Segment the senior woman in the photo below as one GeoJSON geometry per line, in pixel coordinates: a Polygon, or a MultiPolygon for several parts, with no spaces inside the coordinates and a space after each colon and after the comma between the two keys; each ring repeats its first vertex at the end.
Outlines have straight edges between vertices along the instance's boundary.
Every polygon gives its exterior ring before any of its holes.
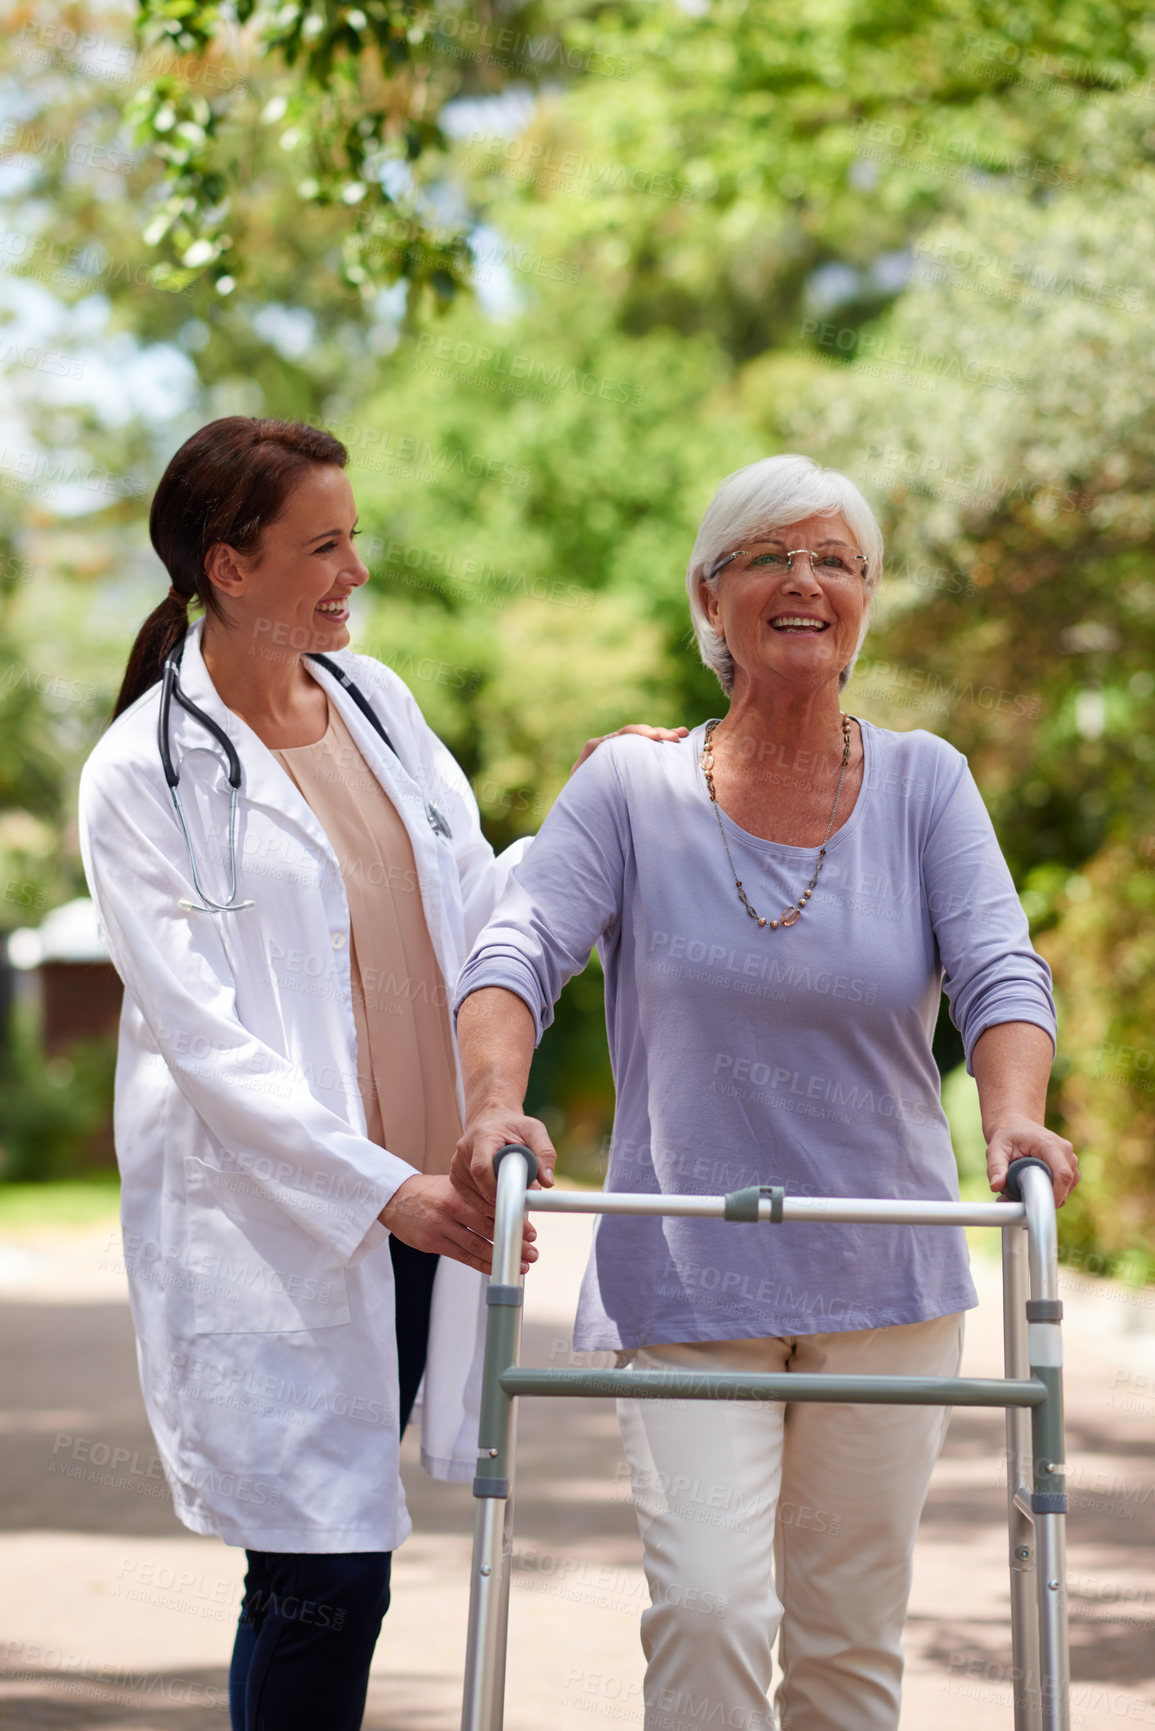
{"type": "Polygon", "coordinates": [[[85,766],[80,788],[81,838],[88,880],[124,990],[115,1109],[126,1255],[145,1404],[181,1521],[247,1550],[248,1576],[229,1678],[233,1731],[355,1731],[362,1719],[370,1660],[388,1598],[391,1554],[410,1529],[398,1468],[398,1444],[424,1374],[423,1463],[437,1478],[468,1479],[475,1461],[480,1275],[490,1267],[490,1211],[456,1192],[447,1177],[461,1106],[446,987],[492,908],[503,872],[484,838],[468,782],[395,673],[371,658],[347,653],[351,598],[370,576],[355,550],[357,516],[342,444],[317,427],[229,416],[194,433],[171,460],[153,501],[149,531],[172,584],[137,636],[111,726],[85,766]]]}
{"type": "MultiPolygon", "coordinates": [[[[882,539],[869,507],[850,479],[800,456],[776,456],[724,480],[699,529],[686,577],[697,644],[730,701],[726,712],[668,751],[621,739],[594,756],[563,791],[461,975],[456,996],[468,1118],[452,1172],[464,1196],[490,1198],[492,1153],[505,1141],[529,1142],[549,1173],[555,1156],[543,1127],[521,1113],[530,1057],[564,983],[599,947],[618,1104],[606,1187],[619,1191],[713,1192],[773,1181],[794,1195],[957,1198],[956,1173],[931,1045],[943,985],[979,1088],[992,1189],[1001,1189],[1010,1158],[1037,1154],[1050,1166],[1059,1203],[1077,1179],[1072,1148],[1042,1124],[1055,1025],[1047,967],[1037,955],[979,793],[959,752],[926,732],[892,733],[843,714],[839,697],[863,639],[882,564],[882,539]]],[[[942,1408],[622,1401],[620,1417],[644,1545],[651,1604],[642,1617],[647,1731],[688,1731],[708,1723],[768,1727],[772,1642],[779,1636],[778,1722],[792,1731],[893,1731],[899,1717],[903,1626],[917,1523],[947,1422],[942,1408]]],[[[574,1333],[579,1349],[611,1348],[639,1367],[955,1375],[961,1358],[963,1312],[976,1302],[961,1230],[814,1224],[771,1234],[706,1220],[601,1217],[574,1333]]]]}

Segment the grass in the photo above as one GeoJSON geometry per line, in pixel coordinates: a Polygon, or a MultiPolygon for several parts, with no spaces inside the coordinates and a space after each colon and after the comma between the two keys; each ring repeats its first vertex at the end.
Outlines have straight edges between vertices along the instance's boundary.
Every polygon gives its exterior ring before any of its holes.
{"type": "Polygon", "coordinates": [[[90,1178],[36,1183],[0,1183],[0,1233],[88,1226],[116,1218],[119,1208],[120,1188],[118,1175],[114,1173],[99,1173],[90,1178]]]}

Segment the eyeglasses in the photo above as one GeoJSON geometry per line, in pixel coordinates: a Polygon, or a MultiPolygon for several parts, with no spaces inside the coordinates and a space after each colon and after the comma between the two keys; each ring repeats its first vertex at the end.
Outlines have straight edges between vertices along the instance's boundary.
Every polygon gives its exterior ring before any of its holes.
{"type": "Polygon", "coordinates": [[[840,543],[829,543],[820,550],[804,548],[789,550],[780,542],[771,541],[748,548],[737,549],[717,560],[706,576],[711,579],[732,562],[739,561],[736,574],[784,574],[792,572],[794,559],[801,553],[809,557],[812,574],[828,581],[841,582],[868,578],[868,561],[864,555],[840,543]]]}

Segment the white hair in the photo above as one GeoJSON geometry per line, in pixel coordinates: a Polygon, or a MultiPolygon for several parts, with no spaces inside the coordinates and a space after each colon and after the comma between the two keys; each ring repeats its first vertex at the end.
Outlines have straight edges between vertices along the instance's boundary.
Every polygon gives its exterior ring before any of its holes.
{"type": "Polygon", "coordinates": [[[715,590],[723,574],[710,575],[719,559],[753,539],[765,538],[811,516],[842,516],[866,559],[867,608],[855,653],[840,674],[840,690],[847,683],[868,628],[870,602],[882,576],[883,539],[874,514],[856,485],[840,471],[824,468],[806,455],[785,454],[757,461],[730,474],[721,482],[700,524],[687,571],[686,580],[692,623],[703,663],[715,673],[726,695],[732,693],[735,671],[733,658],[721,635],[711,627],[698,591],[703,579],[715,590]]]}

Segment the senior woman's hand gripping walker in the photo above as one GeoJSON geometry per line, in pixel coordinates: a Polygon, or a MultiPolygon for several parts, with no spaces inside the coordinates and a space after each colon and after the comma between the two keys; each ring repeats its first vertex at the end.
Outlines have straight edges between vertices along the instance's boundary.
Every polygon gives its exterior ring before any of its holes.
{"type": "MultiPolygon", "coordinates": [[[[705,1195],[773,1182],[789,1197],[957,1201],[957,1177],[930,1044],[944,987],[980,1094],[992,1190],[1001,1190],[1010,1158],[1030,1154],[1046,1164],[1060,1205],[1078,1178],[1072,1148],[1042,1123],[1055,1023],[1048,970],[1036,953],[979,793],[960,754],[927,732],[891,733],[843,714],[839,698],[865,633],[882,562],[881,537],[867,503],[848,478],[792,455],[754,464],[723,482],[700,527],[686,578],[698,646],[729,700],[727,712],[669,750],[626,739],[603,747],[564,790],[461,974],[456,997],[468,1119],[451,1174],[465,1196],[493,1198],[492,1156],[504,1142],[527,1143],[549,1181],[554,1155],[544,1128],[521,1111],[531,1055],[563,986],[596,944],[603,963],[617,1105],[606,1190],[705,1195]]],[[[692,1402],[688,1411],[630,1397],[619,1404],[653,1601],[642,1617],[648,1731],[710,1718],[766,1726],[774,1640],[779,1637],[776,1710],[790,1731],[893,1731],[899,1720],[903,1629],[916,1527],[947,1419],[942,1407],[692,1402]],[[661,1486],[705,1484],[718,1517],[707,1523],[661,1486]]],[[[963,1313],[976,1302],[961,1229],[833,1224],[736,1237],[714,1218],[614,1215],[599,1218],[574,1335],[578,1349],[612,1348],[638,1368],[955,1377],[961,1356],[963,1313]]]]}
{"type": "MultiPolygon", "coordinates": [[[[116,1128],[126,1249],[146,1406],[182,1522],[247,1549],[249,1569],[229,1684],[235,1731],[353,1731],[361,1724],[369,1664],[388,1596],[391,1553],[410,1529],[398,1475],[398,1445],[423,1375],[422,1462],[437,1478],[469,1478],[476,1449],[475,1356],[494,1214],[482,1199],[462,1197],[446,1176],[462,1107],[445,988],[490,912],[508,864],[493,859],[466,779],[391,669],[347,650],[350,597],[370,576],[355,550],[356,512],[342,444],[302,424],[230,416],[195,433],[171,461],[154,499],[149,528],[172,585],[136,641],[113,723],[81,778],[81,832],[87,874],[125,994],[117,1078],[116,1128]]],[[[521,1247],[523,1267],[536,1256],[530,1228],[521,1247]]]]}

